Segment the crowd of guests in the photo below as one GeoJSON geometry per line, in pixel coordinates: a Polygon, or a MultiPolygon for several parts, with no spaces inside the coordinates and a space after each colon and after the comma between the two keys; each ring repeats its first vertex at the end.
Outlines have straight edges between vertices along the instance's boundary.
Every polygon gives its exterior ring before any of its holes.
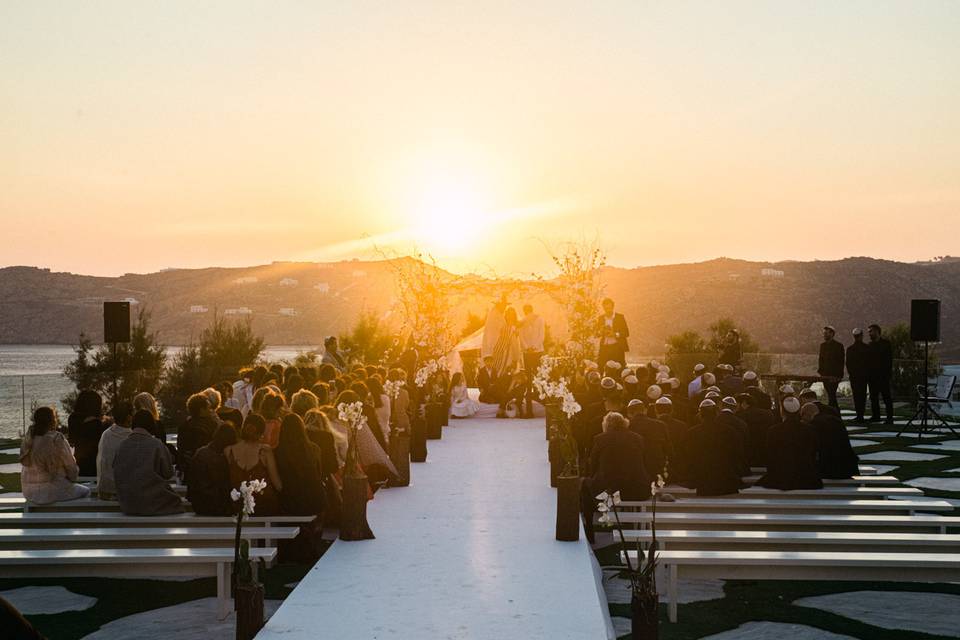
{"type": "Polygon", "coordinates": [[[738,373],[732,364],[720,363],[711,372],[698,363],[686,385],[671,375],[670,368],[655,361],[640,367],[626,367],[611,359],[602,367],[588,360],[582,371],[576,371],[571,388],[582,409],[573,419],[573,433],[579,452],[583,481],[582,502],[588,539],[593,537],[592,514],[597,504],[594,496],[604,491],[620,491],[624,500],[643,500],[650,497],[650,485],[660,474],[673,483],[695,489],[698,496],[716,496],[736,493],[747,485],[744,480],[755,466],[767,469],[756,485],[783,490],[823,488],[823,479],[851,478],[858,473],[858,461],[837,408],[819,401],[817,393],[810,389],[798,390],[788,384],[780,388],[777,402],[762,387],[756,372],[738,373]]]}
{"type": "MultiPolygon", "coordinates": [[[[140,516],[163,515],[185,511],[185,503],[177,489],[185,487],[189,505],[196,514],[222,516],[237,512],[229,494],[243,481],[265,479],[268,487],[256,498],[255,516],[316,515],[314,530],[339,524],[342,479],[348,455],[348,426],[339,420],[339,403],[363,402],[366,427],[356,432],[356,460],[369,479],[369,497],[399,475],[388,453],[392,434],[409,432],[414,407],[405,385],[411,374],[405,369],[355,365],[339,368],[328,362],[317,366],[259,366],[242,370],[236,382],[223,381],[186,399],[187,419],[176,428],[176,444],[168,443],[155,398],[146,392],[136,395],[132,402],[118,402],[106,412],[102,396],[91,390],[80,391],[63,431],[53,407],[36,408],[21,449],[23,494],[31,503],[44,504],[87,497],[92,491],[102,500],[115,500],[123,513],[140,516]],[[402,382],[393,398],[388,396],[383,385],[388,380],[402,382]],[[81,484],[78,480],[96,477],[95,484],[81,484]]],[[[462,377],[454,380],[454,388],[463,384],[462,377]]]]}

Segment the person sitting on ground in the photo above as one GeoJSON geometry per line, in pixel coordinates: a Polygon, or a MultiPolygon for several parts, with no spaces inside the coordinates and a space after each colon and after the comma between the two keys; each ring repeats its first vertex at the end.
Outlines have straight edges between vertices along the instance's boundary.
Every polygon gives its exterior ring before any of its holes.
{"type": "Polygon", "coordinates": [[[859,474],[859,460],[851,445],[848,433],[842,419],[830,413],[822,411],[816,403],[804,403],[801,408],[801,420],[813,427],[817,438],[818,456],[818,468],[821,479],[847,479],[859,474]]]}
{"type": "Polygon", "coordinates": [[[746,424],[747,433],[746,444],[746,452],[750,467],[766,467],[766,446],[768,429],[777,421],[772,411],[759,405],[755,396],[749,393],[744,393],[737,396],[738,407],[736,416],[746,424]]]}
{"type": "Polygon", "coordinates": [[[22,466],[21,475],[21,488],[25,499],[32,504],[45,504],[88,497],[90,488],[76,483],[79,473],[79,468],[67,441],[58,430],[58,420],[55,410],[51,407],[39,407],[34,411],[31,423],[22,444],[19,460],[22,466]]]}
{"type": "Polygon", "coordinates": [[[706,399],[701,402],[699,409],[700,422],[688,432],[683,446],[688,460],[688,466],[685,481],[695,489],[698,496],[716,496],[737,493],[743,485],[741,476],[742,464],[739,437],[734,428],[717,418],[717,403],[710,399],[706,399]]]}
{"type": "Polygon", "coordinates": [[[823,486],[818,467],[818,452],[817,435],[814,428],[800,421],[800,400],[790,395],[782,401],[783,421],[772,426],[768,431],[767,446],[767,472],[756,484],[764,487],[783,490],[810,489],[821,489],[823,486]]]}
{"type": "Polygon", "coordinates": [[[224,453],[228,464],[231,488],[238,488],[243,481],[265,480],[268,486],[256,498],[255,516],[272,516],[281,513],[279,494],[282,489],[282,484],[272,448],[261,441],[266,426],[264,418],[258,414],[249,413],[244,422],[239,435],[239,441],[225,448],[224,453]]]}
{"type": "Polygon", "coordinates": [[[276,462],[281,481],[280,501],[283,512],[289,515],[321,515],[324,509],[324,489],[323,484],[322,453],[319,447],[308,439],[302,419],[297,414],[288,414],[282,421],[279,443],[275,451],[276,462]]]}
{"type": "Polygon", "coordinates": [[[643,438],[644,442],[644,455],[643,460],[646,470],[652,474],[663,474],[669,457],[673,457],[666,426],[663,422],[648,416],[642,401],[638,399],[632,399],[627,406],[627,416],[630,424],[629,429],[643,438]]]}
{"type": "Polygon", "coordinates": [[[186,403],[188,418],[178,431],[178,467],[185,481],[189,481],[189,470],[192,457],[199,448],[209,443],[219,423],[211,409],[208,396],[203,393],[198,393],[190,396],[186,403]]]}
{"type": "Polygon", "coordinates": [[[630,422],[619,412],[609,412],[602,418],[602,432],[595,437],[591,450],[590,463],[591,475],[583,480],[581,491],[581,508],[587,540],[594,543],[593,517],[597,504],[596,496],[602,492],[614,493],[619,490],[622,500],[647,500],[650,496],[651,477],[644,466],[644,439],[630,430],[630,422]]]}
{"type": "Polygon", "coordinates": [[[141,410],[134,413],[131,433],[121,444],[116,454],[113,466],[117,497],[122,512],[127,515],[149,516],[179,513],[184,511],[181,497],[169,486],[174,477],[174,470],[167,447],[152,435],[154,419],[149,412],[141,410]]]}
{"type": "Polygon", "coordinates": [[[227,421],[218,426],[210,443],[197,450],[192,459],[190,483],[188,485],[187,495],[197,515],[218,516],[231,515],[237,511],[230,495],[232,488],[228,463],[224,454],[224,449],[237,443],[237,433],[233,422],[227,421]]]}
{"type": "Polygon", "coordinates": [[[451,416],[454,418],[467,418],[472,417],[476,414],[480,407],[478,402],[470,398],[464,376],[462,372],[455,372],[452,377],[450,387],[451,409],[451,416]]]}
{"type": "Polygon", "coordinates": [[[488,355],[483,358],[483,366],[478,370],[477,377],[477,381],[480,394],[479,401],[486,404],[499,404],[499,394],[498,396],[499,383],[493,362],[493,356],[488,355]]]}
{"type": "Polygon", "coordinates": [[[112,409],[113,424],[103,433],[99,444],[97,458],[97,492],[100,499],[105,500],[116,500],[113,465],[117,451],[122,443],[131,434],[131,427],[134,411],[131,403],[122,402],[112,409]]]}
{"type": "Polygon", "coordinates": [[[87,389],[79,392],[74,405],[74,412],[69,416],[67,439],[74,450],[73,454],[79,468],[79,476],[95,477],[97,472],[96,465],[97,451],[102,434],[109,427],[110,422],[104,418],[103,401],[101,396],[95,391],[87,389]]]}

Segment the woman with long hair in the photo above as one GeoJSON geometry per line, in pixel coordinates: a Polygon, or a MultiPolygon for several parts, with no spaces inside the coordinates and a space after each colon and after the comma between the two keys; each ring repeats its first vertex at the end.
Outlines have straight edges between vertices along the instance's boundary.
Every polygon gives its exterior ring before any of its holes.
{"type": "Polygon", "coordinates": [[[506,409],[508,391],[517,371],[523,369],[522,352],[519,336],[519,325],[516,312],[512,307],[507,307],[504,313],[504,321],[493,349],[493,364],[501,389],[501,400],[497,418],[506,418],[506,409]]]}
{"type": "Polygon", "coordinates": [[[256,498],[255,516],[278,515],[280,511],[279,493],[282,489],[282,483],[277,467],[273,450],[261,441],[266,426],[264,418],[258,414],[250,413],[245,419],[239,435],[240,439],[236,444],[226,447],[224,451],[229,467],[230,479],[232,488],[238,488],[243,481],[262,480],[267,481],[267,487],[256,498]]]}
{"type": "Polygon", "coordinates": [[[324,501],[323,473],[320,448],[308,439],[302,419],[296,414],[289,414],[282,419],[278,445],[275,451],[276,461],[282,484],[280,499],[283,512],[290,515],[319,515],[323,513],[325,500],[324,501]]]}
{"type": "Polygon", "coordinates": [[[464,376],[462,372],[455,372],[452,377],[449,391],[451,403],[451,416],[455,418],[466,418],[474,416],[480,408],[479,404],[476,400],[472,399],[469,395],[464,376]]]}
{"type": "Polygon", "coordinates": [[[391,405],[390,400],[385,391],[381,380],[378,375],[373,375],[367,378],[366,383],[370,393],[377,419],[378,424],[384,436],[385,441],[389,446],[391,427],[390,429],[391,405]]]}
{"type": "Polygon", "coordinates": [[[35,504],[44,504],[87,497],[90,492],[89,488],[76,483],[79,473],[79,468],[67,441],[58,430],[58,422],[55,410],[51,407],[39,407],[34,412],[31,424],[23,441],[20,458],[22,467],[21,476],[21,483],[24,499],[35,504]]]}
{"type": "Polygon", "coordinates": [[[69,443],[74,449],[74,456],[79,469],[79,475],[89,477],[96,476],[96,461],[100,438],[111,422],[104,418],[103,398],[95,391],[88,389],[79,392],[74,405],[74,410],[68,420],[68,431],[67,436],[69,443]]]}
{"type": "Polygon", "coordinates": [[[279,441],[279,435],[281,420],[285,412],[284,397],[278,393],[272,393],[265,397],[261,406],[261,414],[265,422],[265,428],[262,440],[263,443],[275,448],[279,441]]]}
{"type": "MultiPolygon", "coordinates": [[[[398,477],[397,471],[389,457],[378,441],[369,426],[357,430],[355,446],[358,461],[373,485],[388,479],[398,477]]],[[[351,389],[341,393],[337,398],[335,405],[337,408],[341,404],[351,404],[362,400],[355,391],[351,389]]],[[[332,425],[343,434],[349,434],[349,426],[340,422],[338,415],[336,420],[332,425]]]]}

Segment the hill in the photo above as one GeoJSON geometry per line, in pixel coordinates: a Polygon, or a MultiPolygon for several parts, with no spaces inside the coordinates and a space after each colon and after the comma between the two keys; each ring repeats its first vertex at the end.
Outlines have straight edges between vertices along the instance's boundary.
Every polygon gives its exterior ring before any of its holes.
{"type": "MultiPolygon", "coordinates": [[[[631,324],[633,353],[661,353],[666,336],[688,328],[702,331],[720,316],[730,316],[754,335],[767,352],[815,352],[821,325],[834,324],[845,343],[853,327],[875,322],[884,325],[908,321],[911,298],[938,298],[942,300],[943,356],[960,358],[960,325],[951,321],[960,314],[960,261],[949,260],[912,264],[866,258],[831,261],[762,263],[722,258],[705,262],[626,269],[609,267],[603,273],[606,289],[631,324]]],[[[215,312],[249,319],[269,344],[316,344],[329,334],[347,330],[364,310],[387,316],[393,301],[393,272],[388,261],[348,261],[333,263],[281,263],[243,268],[181,269],[108,278],[54,272],[34,267],[0,268],[0,344],[71,344],[82,329],[96,340],[102,336],[102,301],[128,298],[148,307],[163,343],[183,344],[199,334],[215,312]]],[[[482,313],[499,282],[479,279],[475,290],[456,302],[457,314],[482,313]]],[[[558,311],[542,294],[531,298],[550,324],[561,327],[558,311]]]]}

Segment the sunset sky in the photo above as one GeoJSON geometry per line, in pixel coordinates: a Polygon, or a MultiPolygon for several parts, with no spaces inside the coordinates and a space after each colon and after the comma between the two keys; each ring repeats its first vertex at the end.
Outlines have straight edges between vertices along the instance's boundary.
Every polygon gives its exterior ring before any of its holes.
{"type": "Polygon", "coordinates": [[[519,274],[548,269],[544,244],[598,235],[613,264],[627,266],[693,261],[723,256],[765,260],[842,258],[854,254],[913,261],[960,250],[960,1],[645,2],[640,0],[485,2],[240,2],[57,2],[4,0],[0,10],[0,266],[22,264],[101,275],[184,267],[253,265],[278,260],[374,258],[378,248],[406,252],[415,243],[452,268],[519,274]]]}

